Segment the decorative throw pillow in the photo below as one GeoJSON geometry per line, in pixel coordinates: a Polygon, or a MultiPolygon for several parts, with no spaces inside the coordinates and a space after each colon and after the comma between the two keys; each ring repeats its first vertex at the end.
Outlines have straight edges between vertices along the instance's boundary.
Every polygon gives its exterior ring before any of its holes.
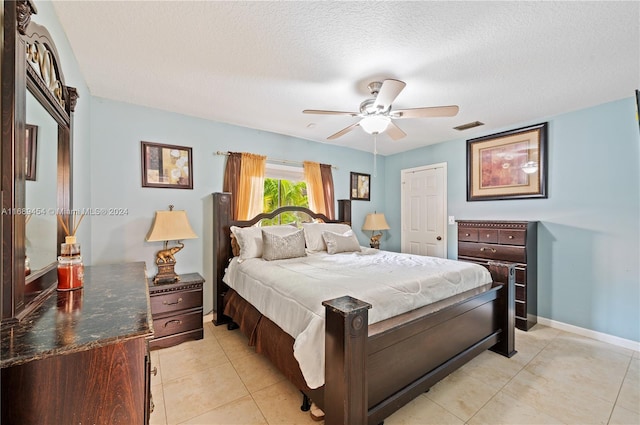
{"type": "Polygon", "coordinates": [[[361,250],[359,242],[352,230],[351,230],[343,234],[339,234],[327,231],[321,233],[327,247],[327,252],[330,254],[334,254],[342,252],[357,252],[361,250]]]}
{"type": "Polygon", "coordinates": [[[295,225],[291,224],[287,224],[283,225],[278,225],[259,227],[264,231],[280,236],[285,236],[293,233],[299,230],[295,225]]]}
{"type": "Polygon", "coordinates": [[[326,251],[327,247],[322,235],[323,230],[339,234],[343,234],[352,229],[349,225],[337,223],[303,223],[304,234],[307,250],[314,252],[319,251],[326,251]]]}
{"type": "Polygon", "coordinates": [[[302,257],[306,255],[305,248],[305,242],[303,230],[299,230],[285,236],[280,236],[274,233],[271,233],[263,229],[262,235],[263,243],[263,259],[268,261],[275,260],[302,257]]]}
{"type": "Polygon", "coordinates": [[[231,243],[232,253],[234,257],[238,257],[240,254],[240,247],[238,243],[237,239],[234,233],[232,231],[230,235],[231,243]]]}
{"type": "Polygon", "coordinates": [[[230,229],[235,236],[240,249],[239,257],[240,261],[251,258],[260,258],[262,255],[262,233],[260,228],[254,226],[241,228],[233,225],[230,229]]]}

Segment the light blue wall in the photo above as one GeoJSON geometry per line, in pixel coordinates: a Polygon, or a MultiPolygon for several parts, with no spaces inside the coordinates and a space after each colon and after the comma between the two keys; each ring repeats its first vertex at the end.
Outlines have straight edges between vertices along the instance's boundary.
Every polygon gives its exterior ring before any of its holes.
{"type": "MultiPolygon", "coordinates": [[[[252,152],[272,158],[298,161],[309,160],[331,164],[339,168],[333,171],[336,199],[348,199],[350,171],[372,173],[373,159],[372,154],[347,148],[327,145],[262,131],[235,126],[94,97],[91,101],[91,184],[92,197],[90,206],[94,208],[125,208],[127,215],[94,217],[91,228],[93,265],[126,261],[146,261],[149,276],[156,275],[155,254],[161,247],[161,243],[149,243],[144,241],[156,210],[164,210],[172,203],[178,209],[186,210],[193,228],[200,239],[184,241],[185,247],[177,256],[176,272],[180,273],[199,272],[205,277],[205,311],[212,310],[212,192],[221,191],[226,156],[214,155],[216,151],[252,152]],[[141,141],[187,146],[193,149],[194,190],[147,188],[141,187],[141,141]]],[[[352,219],[361,243],[366,244],[369,239],[359,231],[366,214],[384,206],[384,161],[379,160],[377,178],[372,178],[371,202],[352,201],[352,219]]]]}
{"type": "MultiPolygon", "coordinates": [[[[404,169],[432,163],[448,162],[448,214],[460,219],[510,219],[539,221],[538,234],[538,312],[542,317],[640,342],[640,136],[633,97],[591,108],[516,126],[510,128],[549,121],[548,174],[548,199],[466,202],[466,139],[460,139],[386,157],[386,199],[389,206],[400,205],[400,172],[404,169]]],[[[457,258],[457,227],[451,224],[448,228],[448,257],[457,258]]],[[[387,218],[392,229],[400,228],[400,210],[387,207],[387,218]]],[[[392,249],[400,250],[400,231],[392,230],[387,242],[392,249]]]]}

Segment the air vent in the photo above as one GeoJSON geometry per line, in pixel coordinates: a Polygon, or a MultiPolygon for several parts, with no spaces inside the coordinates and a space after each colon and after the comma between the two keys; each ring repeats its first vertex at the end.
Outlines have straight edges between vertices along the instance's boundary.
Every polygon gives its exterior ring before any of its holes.
{"type": "Polygon", "coordinates": [[[485,124],[479,121],[475,121],[469,123],[454,127],[455,130],[462,131],[483,125],[485,124]]]}

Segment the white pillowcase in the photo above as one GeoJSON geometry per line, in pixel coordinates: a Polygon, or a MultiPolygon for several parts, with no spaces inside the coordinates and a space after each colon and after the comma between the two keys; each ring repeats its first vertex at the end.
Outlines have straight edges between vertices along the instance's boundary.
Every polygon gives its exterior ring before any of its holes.
{"type": "Polygon", "coordinates": [[[326,251],[327,247],[322,235],[322,231],[334,232],[332,233],[343,234],[352,229],[349,225],[336,223],[302,223],[307,250],[313,252],[322,251],[326,251]]]}
{"type": "Polygon", "coordinates": [[[255,227],[257,226],[243,227],[231,226],[230,230],[235,236],[240,248],[239,262],[251,258],[259,258],[263,256],[263,247],[262,230],[276,235],[283,236],[291,234],[299,230],[296,227],[288,225],[280,225],[276,226],[255,227]]]}
{"type": "Polygon", "coordinates": [[[306,256],[304,235],[302,229],[298,230],[293,233],[283,236],[269,232],[264,228],[262,232],[263,244],[263,259],[268,261],[302,257],[306,256]]]}
{"type": "Polygon", "coordinates": [[[339,234],[323,230],[322,235],[327,247],[328,254],[334,254],[342,252],[357,252],[361,250],[359,242],[352,230],[350,230],[343,234],[339,234]]]}

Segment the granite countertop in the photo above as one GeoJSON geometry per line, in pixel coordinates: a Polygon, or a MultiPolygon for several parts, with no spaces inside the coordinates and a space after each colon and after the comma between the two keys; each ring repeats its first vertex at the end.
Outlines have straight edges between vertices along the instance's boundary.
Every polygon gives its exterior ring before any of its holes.
{"type": "Polygon", "coordinates": [[[72,291],[55,291],[38,309],[18,323],[2,328],[1,337],[0,367],[4,368],[51,356],[87,350],[125,340],[145,336],[152,336],[153,332],[147,280],[145,276],[145,262],[84,267],[84,288],[72,291]]]}

